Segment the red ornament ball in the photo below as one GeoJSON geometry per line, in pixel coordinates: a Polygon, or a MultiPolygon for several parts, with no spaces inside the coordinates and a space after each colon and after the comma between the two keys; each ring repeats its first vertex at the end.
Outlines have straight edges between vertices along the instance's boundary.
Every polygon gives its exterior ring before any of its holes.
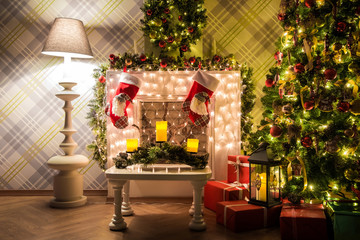
{"type": "Polygon", "coordinates": [[[190,63],[193,64],[194,64],[196,60],[195,57],[190,57],[189,60],[190,63]]]}
{"type": "Polygon", "coordinates": [[[169,43],[173,43],[174,42],[174,38],[171,36],[169,36],[167,40],[169,43]]]}
{"type": "Polygon", "coordinates": [[[183,18],[180,14],[178,17],[179,22],[180,21],[184,20],[183,19],[183,18]]]}
{"type": "Polygon", "coordinates": [[[294,72],[297,73],[301,73],[305,72],[305,68],[303,64],[301,63],[297,63],[294,67],[294,72]]]}
{"type": "Polygon", "coordinates": [[[282,132],[282,130],[279,126],[275,125],[273,125],[270,130],[270,133],[272,136],[277,138],[281,136],[282,132]]]}
{"type": "Polygon", "coordinates": [[[339,32],[344,32],[346,30],[347,24],[344,22],[338,22],[336,26],[336,30],[339,32]]]}
{"type": "Polygon", "coordinates": [[[328,68],[330,69],[326,69],[324,73],[325,79],[328,80],[334,80],[336,78],[337,74],[336,70],[334,69],[328,68]]]}
{"type": "Polygon", "coordinates": [[[305,0],[305,6],[308,8],[312,8],[315,4],[315,0],[305,0]]]}
{"type": "Polygon", "coordinates": [[[305,110],[312,110],[313,109],[315,104],[314,105],[314,101],[308,101],[304,103],[304,106],[305,110]]]}
{"type": "Polygon", "coordinates": [[[181,49],[183,52],[187,52],[188,50],[188,46],[184,45],[181,47],[181,49]]]}
{"type": "Polygon", "coordinates": [[[98,80],[99,80],[100,83],[104,83],[106,80],[106,79],[103,75],[101,76],[100,76],[98,80]]]}
{"type": "Polygon", "coordinates": [[[221,57],[217,55],[216,56],[215,54],[214,59],[216,62],[220,62],[221,61],[221,57]]]}
{"type": "Polygon", "coordinates": [[[159,46],[162,48],[166,47],[166,42],[162,40],[159,42],[159,46]]]}
{"type": "Polygon", "coordinates": [[[146,61],[147,58],[145,54],[143,54],[140,56],[140,60],[143,62],[146,61]]]}
{"type": "Polygon", "coordinates": [[[193,33],[194,31],[193,27],[188,27],[188,31],[189,33],[193,33]]]}
{"type": "Polygon", "coordinates": [[[302,146],[307,148],[311,147],[313,142],[311,137],[307,136],[306,136],[302,138],[301,139],[301,144],[302,146]]]}
{"type": "Polygon", "coordinates": [[[339,102],[337,107],[338,111],[343,112],[348,112],[350,108],[350,104],[351,103],[342,101],[340,102],[339,102]]]}
{"type": "Polygon", "coordinates": [[[165,14],[169,14],[170,12],[169,8],[165,8],[164,11],[165,14]]]}
{"type": "Polygon", "coordinates": [[[274,80],[270,78],[268,78],[267,80],[266,78],[265,85],[267,87],[272,87],[274,84],[274,80]]]}
{"type": "Polygon", "coordinates": [[[149,10],[147,10],[146,14],[149,16],[151,16],[153,12],[152,11],[150,8],[149,10]]]}
{"type": "Polygon", "coordinates": [[[277,16],[279,21],[284,21],[285,20],[285,16],[287,15],[283,14],[280,14],[279,12],[278,16],[277,16]]]}
{"type": "Polygon", "coordinates": [[[166,60],[163,60],[160,62],[160,66],[163,68],[167,67],[167,63],[166,60]]]}

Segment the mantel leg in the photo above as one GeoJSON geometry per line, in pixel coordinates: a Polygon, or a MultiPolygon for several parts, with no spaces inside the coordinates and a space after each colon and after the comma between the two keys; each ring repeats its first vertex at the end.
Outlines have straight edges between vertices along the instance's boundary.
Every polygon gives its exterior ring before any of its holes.
{"type": "Polygon", "coordinates": [[[207,181],[191,181],[192,184],[194,189],[194,212],[193,217],[190,223],[189,224],[189,228],[192,230],[198,231],[202,231],[206,229],[206,224],[202,215],[202,192],[203,188],[207,181]]]}
{"type": "Polygon", "coordinates": [[[124,186],[123,193],[123,200],[121,208],[123,217],[124,216],[129,216],[133,214],[133,209],[131,207],[129,199],[130,181],[129,179],[125,184],[124,186]]]}
{"type": "Polygon", "coordinates": [[[126,180],[122,181],[119,181],[115,182],[113,187],[114,189],[114,206],[115,212],[111,221],[109,225],[110,230],[119,231],[119,230],[123,230],[127,228],[127,226],[126,222],[125,222],[121,212],[122,196],[122,192],[123,186],[126,182],[126,180]]]}

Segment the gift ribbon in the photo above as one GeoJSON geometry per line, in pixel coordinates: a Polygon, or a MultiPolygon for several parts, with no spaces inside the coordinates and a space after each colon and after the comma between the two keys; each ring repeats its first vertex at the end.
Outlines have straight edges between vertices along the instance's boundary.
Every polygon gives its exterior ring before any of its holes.
{"type": "MultiPolygon", "coordinates": [[[[227,218],[227,208],[238,206],[246,206],[250,204],[234,204],[232,205],[225,205],[224,208],[224,226],[226,226],[227,220],[226,222],[227,218]]],[[[264,227],[267,227],[267,208],[262,206],[259,206],[263,208],[264,212],[264,227]]]]}
{"type": "MultiPolygon", "coordinates": [[[[240,184],[230,183],[226,183],[219,181],[215,181],[217,182],[227,186],[227,187],[223,189],[223,201],[227,200],[226,199],[226,190],[233,188],[237,188],[235,189],[239,190],[239,200],[242,200],[243,198],[243,190],[245,190],[241,188],[241,186],[247,189],[249,189],[249,185],[248,184],[244,184],[238,183],[240,184]]],[[[249,200],[245,195],[245,199],[243,199],[247,201],[249,200]]]]}
{"type": "Polygon", "coordinates": [[[233,161],[228,161],[228,165],[229,164],[235,167],[235,171],[236,177],[237,178],[236,183],[240,184],[239,178],[239,174],[241,173],[239,173],[241,165],[243,167],[249,167],[249,163],[242,163],[240,160],[240,156],[236,156],[236,160],[235,162],[233,161]]]}

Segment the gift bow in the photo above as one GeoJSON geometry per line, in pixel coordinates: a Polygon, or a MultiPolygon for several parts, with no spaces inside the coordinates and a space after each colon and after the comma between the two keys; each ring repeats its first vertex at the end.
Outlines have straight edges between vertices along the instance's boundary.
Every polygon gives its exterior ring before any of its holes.
{"type": "Polygon", "coordinates": [[[228,164],[232,165],[233,166],[234,166],[237,179],[235,180],[237,181],[233,182],[239,185],[242,183],[239,182],[239,178],[240,166],[247,167],[249,167],[249,163],[242,163],[240,160],[240,156],[236,156],[236,160],[235,162],[233,161],[228,161],[228,164]]]}

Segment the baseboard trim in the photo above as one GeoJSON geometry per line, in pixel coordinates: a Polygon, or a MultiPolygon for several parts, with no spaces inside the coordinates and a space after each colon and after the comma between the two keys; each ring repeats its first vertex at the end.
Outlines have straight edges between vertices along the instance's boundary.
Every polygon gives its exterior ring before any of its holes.
{"type": "MultiPolygon", "coordinates": [[[[0,196],[52,196],[53,194],[53,190],[0,190],[0,196]]],[[[87,196],[107,196],[107,190],[84,190],[84,195],[87,196]]]]}

